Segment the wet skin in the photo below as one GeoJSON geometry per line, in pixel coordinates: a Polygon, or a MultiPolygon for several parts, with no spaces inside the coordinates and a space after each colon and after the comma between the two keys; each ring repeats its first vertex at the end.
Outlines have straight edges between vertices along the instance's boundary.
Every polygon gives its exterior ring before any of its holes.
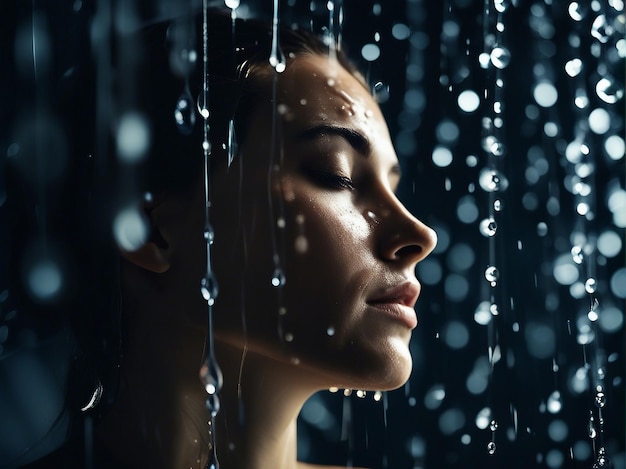
{"type": "MultiPolygon", "coordinates": [[[[224,386],[219,394],[222,404],[215,423],[218,453],[222,469],[289,469],[311,467],[296,464],[296,419],[305,401],[315,391],[333,386],[363,389],[392,389],[400,386],[410,377],[411,361],[408,344],[417,320],[413,307],[420,288],[414,275],[415,265],[435,247],[436,234],[409,213],[394,194],[399,178],[398,166],[385,121],[367,89],[347,71],[321,55],[301,55],[288,61],[287,70],[278,76],[276,128],[272,124],[271,68],[258,71],[269,89],[252,114],[248,134],[230,168],[217,164],[211,175],[211,221],[215,230],[212,264],[221,289],[214,307],[215,350],[224,374],[224,386]],[[287,281],[282,289],[270,285],[275,266],[274,246],[287,281]],[[270,225],[282,216],[284,227],[270,225]]],[[[128,320],[127,349],[121,369],[121,387],[117,401],[98,430],[98,436],[118,459],[142,467],[204,467],[207,459],[208,415],[204,406],[206,394],[197,375],[206,351],[206,304],[200,294],[199,282],[206,269],[203,181],[199,178],[193,198],[157,194],[146,210],[154,233],[149,242],[134,253],[125,252],[122,270],[124,312],[128,320]]]]}
{"type": "Polygon", "coordinates": [[[392,389],[405,383],[412,368],[408,345],[416,320],[412,307],[420,288],[414,275],[415,265],[435,247],[435,233],[411,215],[394,195],[400,177],[398,163],[384,118],[368,90],[355,77],[326,57],[307,55],[292,60],[284,73],[278,75],[276,127],[272,128],[273,107],[269,95],[256,110],[249,133],[236,162],[226,173],[212,176],[212,221],[216,230],[214,265],[221,291],[216,306],[216,339],[237,346],[247,345],[250,350],[277,361],[293,363],[307,370],[307,379],[318,388],[333,386],[369,389],[392,389]],[[287,282],[280,293],[270,282],[274,269],[273,244],[277,249],[287,282]],[[273,130],[279,143],[274,151],[270,188],[271,208],[268,202],[268,180],[273,130]],[[268,224],[283,214],[285,227],[271,230],[268,224]],[[243,337],[240,311],[243,305],[247,335],[243,337]],[[238,215],[232,208],[237,198],[241,210],[238,215]]]}

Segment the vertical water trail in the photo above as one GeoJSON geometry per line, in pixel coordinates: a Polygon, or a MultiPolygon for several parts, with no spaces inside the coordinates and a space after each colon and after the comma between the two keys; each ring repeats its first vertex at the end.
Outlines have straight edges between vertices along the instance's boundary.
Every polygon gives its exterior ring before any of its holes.
{"type": "Polygon", "coordinates": [[[216,451],[215,418],[220,408],[220,404],[218,394],[221,390],[223,379],[221,371],[215,357],[214,346],[213,321],[213,306],[218,293],[218,285],[212,269],[211,256],[211,251],[214,238],[214,233],[210,221],[210,167],[211,145],[209,139],[209,110],[208,43],[208,0],[203,0],[202,7],[202,62],[203,80],[201,93],[198,100],[198,109],[203,121],[203,133],[202,150],[204,165],[205,219],[204,236],[206,247],[206,272],[201,281],[201,294],[207,302],[207,324],[208,350],[204,365],[200,368],[200,378],[205,387],[207,393],[206,406],[210,414],[210,440],[211,446],[206,469],[218,469],[219,465],[216,451]]]}
{"type": "MultiPolygon", "coordinates": [[[[272,245],[272,254],[274,269],[271,279],[271,285],[277,288],[278,310],[278,334],[281,341],[287,337],[294,338],[283,329],[283,317],[286,312],[282,302],[282,289],[285,285],[286,279],[282,269],[276,233],[276,226],[281,230],[281,240],[284,233],[285,223],[282,194],[277,200],[279,205],[278,210],[279,214],[276,218],[273,196],[273,186],[275,178],[280,178],[280,170],[282,163],[282,145],[280,141],[279,126],[281,120],[277,98],[278,74],[284,72],[286,65],[285,58],[280,47],[279,30],[279,0],[273,0],[272,41],[269,62],[274,70],[272,81],[272,122],[270,151],[267,178],[267,192],[270,221],[270,234],[272,245]],[[275,163],[277,148],[280,153],[279,165],[275,163]]],[[[284,242],[280,244],[284,247],[284,242]]]]}

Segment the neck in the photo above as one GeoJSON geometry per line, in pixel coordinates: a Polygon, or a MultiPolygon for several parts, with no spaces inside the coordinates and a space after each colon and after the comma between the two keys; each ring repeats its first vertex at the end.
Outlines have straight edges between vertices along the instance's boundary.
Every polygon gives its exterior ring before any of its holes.
{"type": "Polygon", "coordinates": [[[296,419],[303,404],[312,392],[311,387],[293,383],[304,383],[292,377],[299,371],[296,366],[278,362],[250,351],[246,353],[239,348],[217,341],[216,346],[216,355],[224,374],[224,386],[220,393],[221,409],[216,418],[216,441],[217,453],[221,469],[254,469],[270,467],[277,469],[294,469],[297,465],[296,419]]]}

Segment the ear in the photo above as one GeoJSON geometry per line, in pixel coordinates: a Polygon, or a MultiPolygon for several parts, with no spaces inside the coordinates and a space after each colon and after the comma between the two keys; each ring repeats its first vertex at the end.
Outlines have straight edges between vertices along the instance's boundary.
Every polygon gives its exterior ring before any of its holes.
{"type": "Polygon", "coordinates": [[[137,249],[132,251],[128,251],[121,248],[119,249],[121,254],[126,260],[135,265],[146,270],[156,273],[163,273],[168,271],[171,265],[168,258],[169,250],[169,245],[162,235],[156,219],[157,208],[159,204],[157,201],[143,202],[143,211],[150,224],[150,230],[148,240],[137,249]]]}

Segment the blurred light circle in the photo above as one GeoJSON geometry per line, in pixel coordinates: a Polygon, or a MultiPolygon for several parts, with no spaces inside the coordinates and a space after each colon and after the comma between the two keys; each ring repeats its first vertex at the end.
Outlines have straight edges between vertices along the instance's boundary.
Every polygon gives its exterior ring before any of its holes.
{"type": "Polygon", "coordinates": [[[477,93],[471,90],[465,90],[459,94],[457,102],[460,109],[465,112],[469,113],[475,111],[479,107],[480,103],[480,99],[477,93]]]}
{"type": "Polygon", "coordinates": [[[460,133],[458,125],[452,121],[448,119],[443,119],[437,126],[436,131],[436,135],[438,140],[443,143],[452,143],[456,142],[458,138],[460,133]]]}
{"type": "Polygon", "coordinates": [[[622,267],[612,274],[610,284],[611,290],[615,296],[622,299],[626,299],[626,267],[622,267]]]}
{"type": "Polygon", "coordinates": [[[447,254],[446,262],[449,269],[455,272],[462,272],[467,270],[475,263],[475,254],[473,248],[469,245],[465,243],[457,243],[450,248],[447,254]]]}
{"type": "Polygon", "coordinates": [[[533,88],[533,96],[536,102],[541,106],[545,108],[549,108],[555,104],[558,98],[558,93],[555,87],[551,82],[545,81],[541,81],[533,88]]]}
{"type": "Polygon", "coordinates": [[[466,297],[469,291],[469,286],[468,282],[466,278],[458,274],[450,274],[446,279],[444,284],[444,288],[446,296],[450,301],[459,302],[463,301],[466,297]]]}
{"type": "Polygon", "coordinates": [[[609,258],[616,256],[621,251],[622,247],[622,240],[620,236],[615,232],[610,230],[605,231],[598,237],[597,244],[598,251],[603,255],[609,258]]]}
{"type": "Polygon", "coordinates": [[[525,336],[528,353],[538,359],[549,358],[553,356],[555,349],[555,334],[552,328],[540,323],[534,322],[529,322],[525,330],[525,336]]]}
{"type": "Polygon", "coordinates": [[[492,318],[492,314],[490,310],[490,305],[491,305],[489,301],[484,301],[479,304],[475,310],[474,317],[475,322],[481,325],[486,325],[490,322],[492,318]]]}
{"type": "Polygon", "coordinates": [[[442,268],[438,259],[430,257],[420,262],[417,266],[418,275],[420,282],[426,285],[434,285],[440,282],[443,274],[442,268]]]}
{"type": "Polygon", "coordinates": [[[450,435],[461,429],[465,424],[465,417],[463,413],[460,409],[456,408],[452,408],[445,411],[440,415],[439,420],[439,427],[441,432],[445,435],[450,435]]]}
{"type": "Polygon", "coordinates": [[[622,327],[624,323],[624,315],[622,311],[615,307],[609,306],[601,309],[598,318],[598,323],[600,327],[604,332],[609,333],[613,333],[619,331],[622,327]]]}
{"type": "Polygon", "coordinates": [[[575,460],[580,461],[585,461],[589,459],[591,455],[591,450],[590,445],[587,441],[579,440],[573,445],[572,449],[573,455],[575,460]]]}
{"type": "Polygon", "coordinates": [[[28,275],[28,286],[33,296],[40,300],[48,300],[53,298],[60,292],[62,285],[62,274],[58,265],[50,259],[43,259],[36,263],[31,269],[28,275]]]}
{"type": "Polygon", "coordinates": [[[392,34],[395,39],[400,40],[404,40],[410,37],[410,28],[405,24],[401,23],[397,23],[393,25],[392,30],[392,34]]]}
{"type": "Polygon", "coordinates": [[[571,285],[579,278],[579,270],[573,262],[571,255],[567,254],[562,254],[555,261],[553,269],[553,274],[556,281],[562,285],[571,285]]]}
{"type": "Polygon", "coordinates": [[[485,407],[479,411],[475,419],[475,423],[478,428],[482,430],[486,429],[489,425],[492,419],[492,413],[490,407],[485,407]]]}
{"type": "Polygon", "coordinates": [[[610,115],[605,109],[601,108],[595,108],[589,115],[588,120],[590,128],[594,133],[599,134],[604,134],[610,129],[611,119],[610,115]]]}
{"type": "Polygon", "coordinates": [[[119,211],[113,222],[113,231],[115,239],[119,247],[123,250],[131,252],[137,250],[146,242],[148,234],[148,226],[142,214],[135,208],[127,208],[119,211]]]}
{"type": "MultiPolygon", "coordinates": [[[[552,449],[546,454],[545,461],[547,466],[555,469],[563,467],[564,457],[561,451],[557,449],[552,449]]],[[[556,431],[560,431],[562,427],[558,426],[556,431]]],[[[549,433],[552,427],[552,423],[548,429],[549,433]]],[[[554,440],[557,441],[563,441],[561,440],[554,440]]],[[[552,437],[552,434],[549,435],[552,437]]]]}
{"type": "Polygon", "coordinates": [[[469,332],[466,326],[462,322],[458,321],[449,321],[445,327],[443,336],[444,340],[449,347],[457,350],[463,348],[468,344],[469,340],[469,332]]]}
{"type": "Polygon", "coordinates": [[[361,50],[361,54],[364,59],[370,62],[377,60],[380,56],[380,49],[377,44],[370,43],[363,46],[361,50]]]}
{"type": "Polygon", "coordinates": [[[439,167],[447,167],[452,163],[453,159],[453,155],[451,151],[447,148],[442,146],[437,146],[433,151],[432,155],[432,159],[434,164],[439,167]]]}
{"type": "Polygon", "coordinates": [[[146,155],[150,142],[150,132],[147,121],[142,115],[136,112],[128,112],[122,116],[119,123],[116,140],[119,158],[126,162],[131,163],[139,161],[146,155]]]}
{"type": "Polygon", "coordinates": [[[608,156],[613,160],[618,160],[623,158],[626,150],[626,145],[624,140],[621,136],[617,135],[612,135],[606,139],[604,144],[604,148],[608,156]]]}
{"type": "Polygon", "coordinates": [[[439,384],[434,384],[426,393],[424,399],[424,405],[427,409],[434,410],[439,408],[445,397],[445,389],[443,385],[439,384]]]}
{"type": "Polygon", "coordinates": [[[457,207],[457,216],[461,222],[468,224],[476,221],[479,215],[479,211],[474,199],[472,196],[467,195],[459,199],[457,207]]]}
{"type": "Polygon", "coordinates": [[[583,63],[581,59],[579,58],[575,58],[568,61],[565,66],[565,70],[567,74],[571,77],[574,77],[581,73],[583,67],[583,63]]]}
{"type": "MultiPolygon", "coordinates": [[[[566,423],[562,420],[556,419],[549,424],[548,429],[548,433],[551,439],[556,442],[562,442],[567,438],[568,434],[568,427],[566,423]]],[[[555,467],[560,467],[560,465],[559,465],[555,467]]]]}

